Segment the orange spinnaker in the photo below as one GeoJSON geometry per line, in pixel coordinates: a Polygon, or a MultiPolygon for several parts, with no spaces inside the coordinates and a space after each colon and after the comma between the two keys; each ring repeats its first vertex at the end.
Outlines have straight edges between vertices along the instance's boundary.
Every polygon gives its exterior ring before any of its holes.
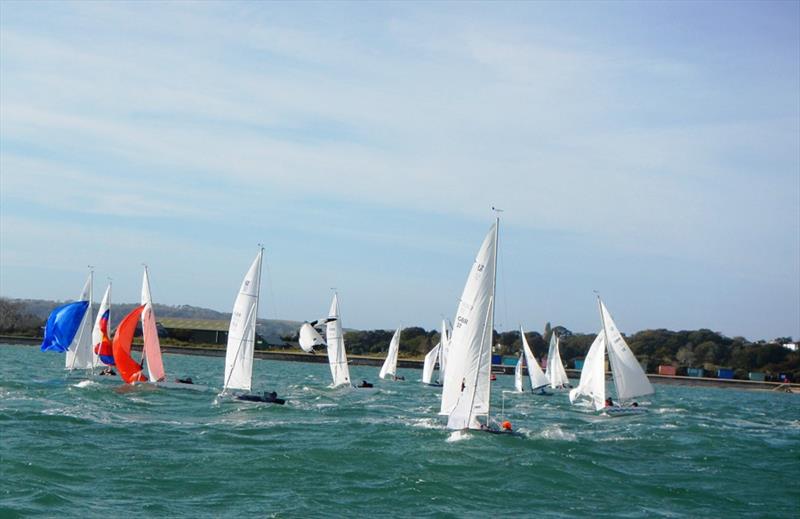
{"type": "Polygon", "coordinates": [[[112,344],[114,360],[121,377],[126,383],[141,382],[145,382],[149,379],[142,373],[142,365],[136,362],[131,356],[131,346],[134,334],[141,315],[146,306],[142,305],[131,312],[122,320],[117,329],[112,344]]]}

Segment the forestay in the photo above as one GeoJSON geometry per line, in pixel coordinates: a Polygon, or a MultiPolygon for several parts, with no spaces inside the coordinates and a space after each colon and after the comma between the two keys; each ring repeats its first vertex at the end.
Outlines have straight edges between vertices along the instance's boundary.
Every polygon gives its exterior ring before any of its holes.
{"type": "Polygon", "coordinates": [[[326,327],[326,337],[328,346],[327,350],[330,368],[332,376],[332,387],[335,387],[346,384],[350,384],[349,366],[347,360],[338,303],[338,296],[335,292],[329,312],[329,320],[326,327]]]}
{"type": "Polygon", "coordinates": [[[426,384],[431,384],[434,369],[441,350],[441,341],[425,356],[423,367],[422,382],[426,384]]]}
{"type": "Polygon", "coordinates": [[[638,396],[653,394],[654,390],[640,364],[631,351],[614,322],[604,303],[600,301],[601,315],[605,332],[608,337],[607,345],[609,361],[613,375],[617,396],[621,402],[638,396]]]}
{"type": "Polygon", "coordinates": [[[379,377],[383,379],[389,376],[396,377],[396,370],[399,348],[401,328],[397,328],[391,340],[385,361],[384,362],[379,373],[379,377]]]}
{"type": "Polygon", "coordinates": [[[529,378],[530,380],[532,389],[535,390],[540,388],[546,386],[549,382],[534,356],[532,351],[527,341],[524,330],[520,327],[523,351],[528,369],[529,378]]]}
{"type": "Polygon", "coordinates": [[[230,389],[235,389],[247,391],[251,390],[252,370],[260,284],[263,249],[261,249],[254,260],[243,280],[233,308],[229,329],[226,352],[225,373],[223,391],[230,389]]]}
{"type": "Polygon", "coordinates": [[[482,243],[471,269],[460,300],[451,337],[441,402],[440,414],[449,415],[447,428],[454,429],[475,428],[481,426],[476,418],[481,415],[488,416],[490,399],[491,344],[493,328],[493,302],[495,286],[496,253],[498,226],[496,221],[482,243]]]}
{"type": "Polygon", "coordinates": [[[570,391],[569,396],[571,402],[582,396],[588,397],[592,402],[597,411],[605,407],[606,394],[605,381],[605,337],[602,329],[596,337],[591,346],[585,358],[581,372],[580,379],[578,386],[570,391]]]}

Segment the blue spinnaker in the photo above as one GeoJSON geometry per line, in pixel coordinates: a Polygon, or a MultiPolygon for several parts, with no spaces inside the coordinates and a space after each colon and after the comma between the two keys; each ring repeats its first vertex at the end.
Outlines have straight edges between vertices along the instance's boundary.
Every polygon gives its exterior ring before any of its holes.
{"type": "Polygon", "coordinates": [[[49,351],[64,352],[68,350],[76,334],[89,305],[89,301],[78,301],[55,308],[51,313],[46,324],[43,342],[41,346],[41,351],[49,351]]]}

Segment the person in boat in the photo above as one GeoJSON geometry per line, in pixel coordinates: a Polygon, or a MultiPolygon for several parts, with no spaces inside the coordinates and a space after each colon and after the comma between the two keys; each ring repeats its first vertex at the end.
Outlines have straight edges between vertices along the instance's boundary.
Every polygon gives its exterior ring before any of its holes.
{"type": "Polygon", "coordinates": [[[397,375],[393,376],[393,380],[396,381],[403,381],[405,380],[404,376],[395,376],[397,375]]]}
{"type": "Polygon", "coordinates": [[[510,421],[506,420],[502,422],[501,426],[503,431],[506,432],[512,432],[512,425],[510,421]]]}
{"type": "Polygon", "coordinates": [[[191,377],[187,377],[183,378],[178,378],[177,377],[176,382],[186,384],[193,384],[193,381],[191,377]]]}
{"type": "Polygon", "coordinates": [[[356,387],[363,388],[372,388],[373,386],[374,385],[365,380],[362,380],[361,384],[360,384],[356,387]]]}
{"type": "Polygon", "coordinates": [[[605,406],[608,407],[614,407],[614,405],[613,401],[611,397],[607,397],[605,401],[605,406]]]}
{"type": "Polygon", "coordinates": [[[101,376],[112,376],[116,375],[116,372],[109,366],[106,367],[106,368],[102,370],[99,374],[101,376]]]}
{"type": "Polygon", "coordinates": [[[638,402],[635,402],[635,401],[630,405],[633,407],[637,407],[639,406],[638,402]]]}

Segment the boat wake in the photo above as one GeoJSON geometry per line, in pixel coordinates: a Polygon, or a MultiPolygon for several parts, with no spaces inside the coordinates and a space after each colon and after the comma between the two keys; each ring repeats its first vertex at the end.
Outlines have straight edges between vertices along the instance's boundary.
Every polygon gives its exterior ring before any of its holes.
{"type": "Polygon", "coordinates": [[[451,443],[470,439],[472,437],[468,431],[458,430],[451,433],[446,440],[446,442],[451,443]]]}

